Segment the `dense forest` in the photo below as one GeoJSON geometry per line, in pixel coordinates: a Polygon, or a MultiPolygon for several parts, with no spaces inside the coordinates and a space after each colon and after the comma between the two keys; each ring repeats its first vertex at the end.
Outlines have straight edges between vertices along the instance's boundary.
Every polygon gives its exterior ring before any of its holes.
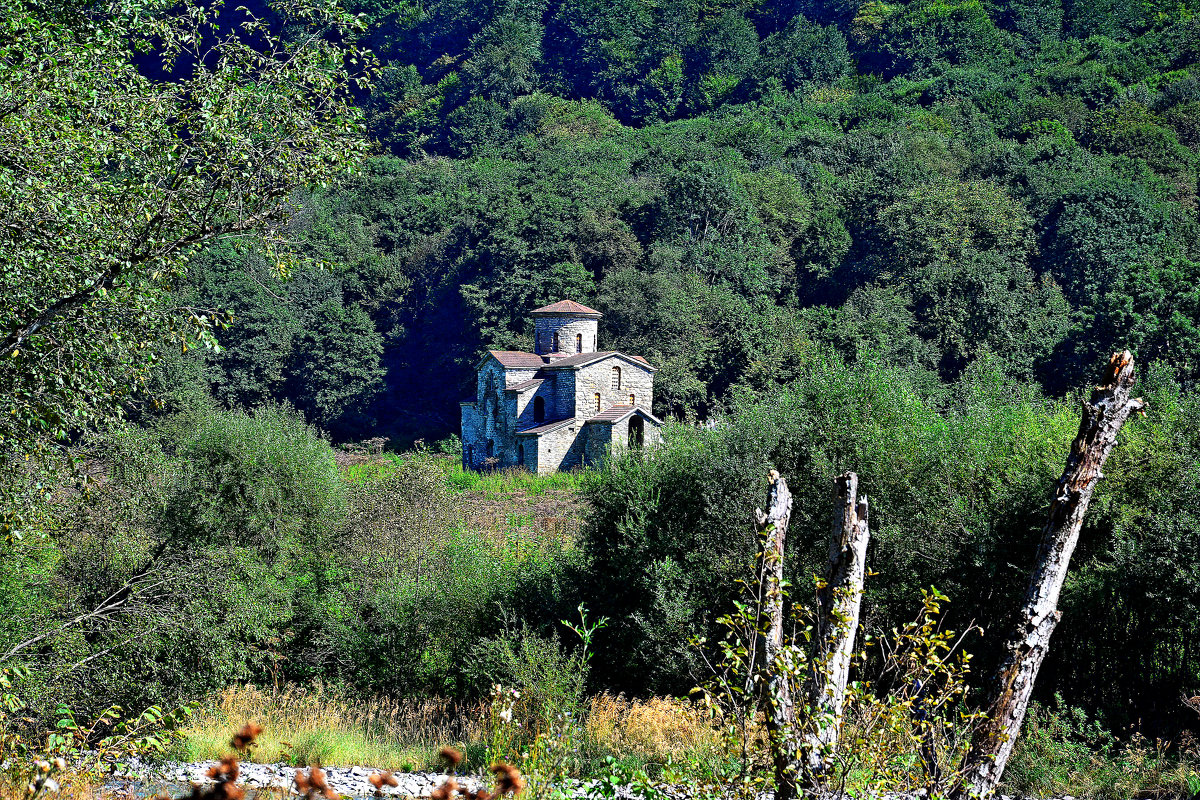
{"type": "MultiPolygon", "coordinates": [[[[10,489],[0,559],[0,654],[35,668],[23,689],[36,728],[59,700],[85,711],[191,701],[233,684],[327,681],[375,695],[477,698],[541,661],[562,667],[577,639],[559,623],[583,606],[610,621],[590,650],[589,691],[686,695],[705,668],[693,636],[713,637],[758,546],[750,520],[769,467],[785,472],[796,498],[787,568],[797,584],[824,563],[833,474],[855,469],[874,505],[864,629],[884,633],[907,619],[931,584],[950,596],[950,625],[981,624],[975,675],[986,675],[1000,654],[997,632],[1018,603],[1086,389],[1115,349],[1133,352],[1149,413],[1129,423],[1097,493],[1062,601],[1064,617],[1037,686],[1040,701],[1100,720],[1080,742],[1137,731],[1176,739],[1197,721],[1179,700],[1200,690],[1200,9],[1193,0],[896,0],[345,0],[359,20],[333,39],[347,53],[372,53],[370,82],[304,86],[346,101],[304,129],[308,144],[337,142],[281,177],[290,209],[262,240],[234,228],[184,253],[134,312],[78,327],[79,342],[117,341],[25,367],[15,351],[0,370],[14,404],[0,431],[10,489]],[[583,501],[578,539],[513,551],[460,523],[457,494],[431,449],[455,453],[459,407],[484,349],[532,349],[532,308],[569,298],[601,310],[601,346],[643,356],[656,366],[654,413],[672,421],[665,445],[566,480],[583,501]],[[335,462],[335,445],[386,438],[394,471],[366,483],[335,462]],[[58,447],[76,461],[50,482],[12,465],[58,447]],[[67,369],[92,377],[120,411],[98,414],[82,385],[45,379],[67,369]],[[185,308],[202,346],[152,316],[185,308]],[[343,114],[360,121],[362,144],[341,144],[343,114]]],[[[284,43],[307,35],[251,3],[284,43]]],[[[279,151],[264,146],[245,155],[269,166],[279,151]]],[[[0,256],[24,246],[6,231],[0,256]]],[[[142,47],[132,64],[154,73],[142,47]]]]}
{"type": "Polygon", "coordinates": [[[452,431],[482,349],[530,347],[529,309],[567,296],[601,309],[606,346],[644,355],[660,368],[654,408],[659,415],[705,417],[730,404],[736,388],[762,392],[792,379],[801,351],[811,343],[830,345],[852,361],[868,354],[950,385],[975,363],[990,363],[1056,397],[1074,390],[1120,344],[1189,385],[1197,368],[1197,149],[1200,145],[1200,30],[1191,10],[1177,5],[1090,3],[648,3],[362,3],[373,24],[364,42],[384,59],[377,87],[364,101],[380,152],[349,184],[305,198],[290,231],[314,262],[281,288],[271,286],[267,260],[229,244],[204,253],[188,280],[188,301],[232,311],[239,323],[219,336],[225,351],[196,369],[196,380],[223,403],[239,406],[285,398],[338,438],[444,436],[452,431]]]}

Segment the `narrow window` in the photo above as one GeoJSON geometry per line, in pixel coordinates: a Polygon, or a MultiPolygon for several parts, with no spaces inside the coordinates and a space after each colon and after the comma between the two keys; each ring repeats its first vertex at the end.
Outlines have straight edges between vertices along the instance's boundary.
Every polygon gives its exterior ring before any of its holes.
{"type": "Polygon", "coordinates": [[[621,371],[620,367],[614,367],[612,368],[611,379],[611,388],[613,392],[619,391],[621,387],[621,371]]]}
{"type": "Polygon", "coordinates": [[[552,352],[559,352],[560,344],[559,338],[559,334],[556,330],[553,335],[553,343],[552,352]]]}
{"type": "Polygon", "coordinates": [[[544,398],[539,396],[534,398],[534,421],[539,423],[544,421],[545,415],[545,402],[544,398]]]}
{"type": "Polygon", "coordinates": [[[628,426],[628,443],[631,448],[642,447],[644,439],[644,422],[641,416],[635,414],[630,420],[628,426]]]}
{"type": "Polygon", "coordinates": [[[593,339],[593,349],[594,351],[598,349],[598,335],[594,334],[593,339]]]}
{"type": "Polygon", "coordinates": [[[582,341],[583,339],[582,334],[576,334],[576,353],[582,353],[582,341]]]}
{"type": "Polygon", "coordinates": [[[490,439],[487,442],[487,456],[490,460],[490,458],[494,457],[494,440],[490,439]]]}
{"type": "Polygon", "coordinates": [[[631,393],[628,399],[628,404],[631,406],[636,406],[636,399],[635,394],[631,393]]]}
{"type": "Polygon", "coordinates": [[[524,466],[525,460],[525,450],[523,444],[518,444],[518,459],[520,464],[524,466]]]}
{"type": "Polygon", "coordinates": [[[599,392],[594,395],[595,411],[598,412],[601,410],[601,396],[599,392]]]}
{"type": "Polygon", "coordinates": [[[474,450],[473,445],[467,445],[467,466],[473,466],[474,462],[474,450]]]}

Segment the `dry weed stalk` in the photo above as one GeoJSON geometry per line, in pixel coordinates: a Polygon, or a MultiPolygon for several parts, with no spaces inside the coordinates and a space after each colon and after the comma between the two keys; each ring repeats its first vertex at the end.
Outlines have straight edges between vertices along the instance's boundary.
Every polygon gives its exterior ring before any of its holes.
{"type": "Polygon", "coordinates": [[[383,797],[383,786],[398,787],[398,781],[390,771],[374,773],[367,779],[375,789],[374,794],[375,797],[383,797]]]}
{"type": "Polygon", "coordinates": [[[305,776],[302,769],[297,769],[294,778],[294,785],[300,796],[306,800],[317,800],[321,797],[325,800],[337,800],[338,794],[329,786],[324,772],[319,765],[313,765],[309,771],[309,775],[305,776]]]}
{"type": "MultiPolygon", "coordinates": [[[[232,755],[223,758],[207,772],[207,777],[215,782],[208,787],[193,783],[190,800],[245,800],[245,790],[236,784],[240,771],[238,759],[232,755]]],[[[229,740],[230,747],[239,752],[246,753],[254,746],[256,738],[261,734],[262,727],[252,722],[248,722],[229,740]]],[[[159,795],[152,800],[170,800],[168,796],[159,795]]]]}

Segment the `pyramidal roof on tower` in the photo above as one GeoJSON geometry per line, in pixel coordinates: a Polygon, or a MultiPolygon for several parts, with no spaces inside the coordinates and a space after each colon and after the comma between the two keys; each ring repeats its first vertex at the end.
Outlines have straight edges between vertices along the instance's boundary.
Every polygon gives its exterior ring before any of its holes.
{"type": "Polygon", "coordinates": [[[590,316],[598,318],[602,316],[601,312],[570,300],[564,300],[536,309],[530,313],[534,315],[542,314],[549,315],[567,315],[590,316]]]}

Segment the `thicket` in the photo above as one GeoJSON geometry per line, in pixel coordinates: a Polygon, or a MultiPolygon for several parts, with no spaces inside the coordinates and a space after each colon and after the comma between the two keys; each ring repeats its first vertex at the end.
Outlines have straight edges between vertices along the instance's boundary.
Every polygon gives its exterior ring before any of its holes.
{"type": "Polygon", "coordinates": [[[348,183],[305,195],[287,233],[315,263],[298,266],[287,285],[270,281],[270,263],[251,248],[226,246],[203,255],[180,293],[191,303],[229,309],[242,322],[217,334],[226,351],[198,354],[195,380],[229,404],[286,398],[339,438],[440,436],[452,430],[482,349],[531,346],[530,308],[569,296],[602,310],[603,345],[645,356],[657,366],[655,413],[708,416],[730,402],[735,388],[788,384],[806,341],[832,346],[852,360],[865,353],[954,382],[976,362],[991,363],[1057,397],[1079,386],[1113,350],[1129,346],[1140,364],[1162,363],[1187,387],[1196,380],[1198,337],[1197,113],[1200,108],[1200,18],[1189,4],[1121,9],[1090,1],[819,3],[472,2],[362,2],[383,72],[366,106],[381,154],[348,183]]]}
{"type": "MultiPolygon", "coordinates": [[[[5,661],[31,667],[19,690],[34,730],[52,725],[55,706],[63,702],[84,717],[116,703],[128,709],[188,702],[235,683],[325,680],[350,684],[376,693],[478,696],[510,672],[505,646],[520,624],[511,609],[544,599],[557,610],[555,579],[572,557],[571,543],[555,537],[513,548],[500,532],[472,529],[461,514],[448,460],[421,453],[359,480],[347,480],[329,443],[292,408],[263,405],[251,413],[200,406],[143,427],[130,427],[96,444],[85,493],[63,493],[53,502],[57,523],[44,537],[20,542],[0,553],[5,661]]],[[[537,618],[556,621],[565,615],[550,609],[537,618]]]]}
{"type": "MultiPolygon", "coordinates": [[[[881,635],[907,619],[922,588],[933,585],[953,599],[947,624],[961,631],[971,622],[999,631],[1020,599],[1037,547],[1050,493],[1079,420],[1076,403],[1043,400],[1035,387],[1018,385],[1002,370],[978,370],[953,391],[926,392],[894,366],[848,365],[832,354],[813,352],[797,381],[759,402],[749,398],[717,430],[676,429],[666,448],[630,454],[614,462],[586,490],[593,509],[584,535],[593,610],[627,622],[598,641],[595,665],[601,683],[631,690],[686,692],[701,670],[687,638],[701,632],[714,639],[716,618],[733,604],[735,587],[757,550],[747,510],[761,502],[762,476],[773,466],[787,476],[795,498],[789,533],[788,575],[805,576],[822,572],[830,510],[829,477],[855,467],[871,497],[872,534],[863,615],[864,631],[881,635]]],[[[1061,603],[1065,615],[1037,683],[1040,697],[1061,693],[1068,704],[1093,709],[1114,729],[1140,723],[1148,730],[1174,730],[1191,720],[1178,699],[1195,684],[1200,666],[1194,646],[1200,600],[1194,579],[1200,545],[1191,510],[1200,507],[1195,400],[1159,372],[1141,387],[1155,412],[1129,424],[1105,471],[1061,603]]],[[[988,675],[1002,643],[987,635],[969,649],[977,655],[974,672],[988,675]]]]}
{"type": "MultiPolygon", "coordinates": [[[[569,772],[595,765],[607,751],[590,746],[584,691],[684,694],[707,676],[692,638],[720,639],[719,618],[735,606],[738,582],[752,571],[758,544],[748,510],[761,503],[765,468],[776,465],[790,476],[795,498],[786,563],[797,604],[825,556],[830,505],[827,477],[854,463],[870,480],[873,532],[863,626],[878,641],[911,617],[923,586],[934,585],[953,598],[944,624],[961,631],[971,622],[997,630],[1020,596],[1052,486],[1078,418],[1075,402],[1043,400],[1036,386],[1014,384],[1004,370],[976,368],[952,390],[933,378],[885,365],[849,364],[834,352],[812,350],[789,390],[741,398],[739,409],[713,430],[674,426],[663,448],[630,452],[598,472],[547,480],[497,475],[469,480],[450,459],[424,451],[339,469],[332,446],[292,408],[225,411],[206,405],[116,434],[95,450],[87,494],[61,493],[54,502],[62,525],[3,554],[5,643],[46,635],[8,660],[33,668],[17,685],[28,732],[53,722],[56,703],[69,702],[83,720],[117,702],[129,710],[196,700],[237,683],[282,687],[325,682],[366,709],[372,697],[448,697],[479,704],[496,685],[517,686],[528,699],[520,718],[553,740],[559,714],[571,711],[581,753],[553,768],[569,772]],[[579,481],[589,507],[579,540],[533,535],[517,547],[494,528],[471,527],[462,505],[469,495],[495,504],[505,481],[526,502],[579,481]],[[580,603],[610,621],[592,636],[588,670],[578,666],[578,636],[561,622],[575,620],[580,603]]],[[[1096,497],[1062,604],[1065,614],[1037,688],[1044,701],[1061,694],[1062,710],[1035,718],[1037,734],[1017,754],[1015,785],[1060,786],[1084,775],[1099,795],[1133,783],[1178,779],[1177,751],[1112,743],[1094,760],[1085,759],[1069,717],[1081,708],[1112,732],[1130,725],[1178,741],[1194,723],[1177,699],[1197,682],[1197,558],[1200,548],[1190,509],[1200,507],[1195,401],[1160,368],[1142,386],[1154,412],[1128,424],[1096,497]]],[[[391,760],[419,759],[429,744],[417,737],[408,753],[390,751],[390,722],[363,734],[391,760]]],[[[738,766],[716,758],[711,743],[693,753],[692,778],[725,774],[738,766]]],[[[970,640],[974,675],[987,674],[999,643],[987,636],[970,640]]],[[[309,735],[313,748],[358,746],[352,725],[342,739],[309,735]]],[[[868,657],[863,675],[880,667],[868,657]]]]}

